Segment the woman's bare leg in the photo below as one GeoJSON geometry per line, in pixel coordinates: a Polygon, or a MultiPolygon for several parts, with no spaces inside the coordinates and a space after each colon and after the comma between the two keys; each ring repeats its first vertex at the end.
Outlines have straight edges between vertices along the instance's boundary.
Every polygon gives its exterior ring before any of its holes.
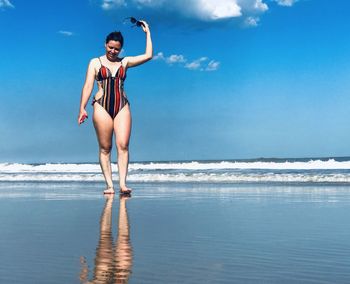
{"type": "Polygon", "coordinates": [[[118,155],[119,182],[121,191],[131,191],[126,185],[126,179],[128,170],[129,154],[128,150],[132,123],[131,116],[130,108],[127,103],[120,111],[114,120],[114,130],[116,137],[116,144],[118,155]]]}
{"type": "Polygon", "coordinates": [[[128,214],[126,204],[128,198],[125,195],[120,198],[119,214],[118,231],[118,235],[117,240],[115,246],[115,260],[116,268],[115,273],[116,283],[128,283],[128,280],[131,273],[132,272],[133,254],[132,248],[130,240],[130,227],[128,219],[128,214]]]}
{"type": "Polygon", "coordinates": [[[113,120],[102,106],[95,102],[94,106],[94,110],[93,121],[98,141],[99,145],[99,160],[102,171],[106,182],[107,188],[103,193],[113,193],[114,191],[113,187],[112,174],[111,164],[110,157],[112,145],[113,125],[113,120]]]}
{"type": "Polygon", "coordinates": [[[98,245],[96,249],[95,265],[94,274],[94,281],[90,283],[111,283],[110,280],[111,271],[115,270],[114,269],[113,256],[113,248],[112,225],[112,210],[113,200],[114,196],[109,195],[106,199],[105,206],[102,213],[100,221],[100,236],[98,245]]]}

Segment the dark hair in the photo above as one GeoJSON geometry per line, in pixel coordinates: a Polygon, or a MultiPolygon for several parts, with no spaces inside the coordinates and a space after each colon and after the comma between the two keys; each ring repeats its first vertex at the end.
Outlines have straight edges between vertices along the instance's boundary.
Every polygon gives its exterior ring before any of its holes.
{"type": "Polygon", "coordinates": [[[114,31],[107,35],[106,40],[106,45],[109,41],[113,40],[114,41],[119,41],[122,47],[123,45],[124,40],[122,35],[121,32],[117,31],[114,31]]]}

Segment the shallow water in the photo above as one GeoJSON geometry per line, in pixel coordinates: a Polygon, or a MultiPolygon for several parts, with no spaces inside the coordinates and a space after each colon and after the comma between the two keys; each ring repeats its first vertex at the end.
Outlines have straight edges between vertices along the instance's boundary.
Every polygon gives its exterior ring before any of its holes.
{"type": "Polygon", "coordinates": [[[350,283],[350,229],[348,218],[350,206],[350,186],[310,186],[202,184],[133,184],[134,194],[130,199],[107,199],[101,194],[102,184],[98,183],[0,183],[0,283],[89,283],[115,283],[119,280],[130,283],[350,283]]]}

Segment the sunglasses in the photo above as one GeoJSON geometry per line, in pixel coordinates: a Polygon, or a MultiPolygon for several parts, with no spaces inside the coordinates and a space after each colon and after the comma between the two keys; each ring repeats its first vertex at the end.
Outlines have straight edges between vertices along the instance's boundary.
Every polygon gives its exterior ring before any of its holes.
{"type": "Polygon", "coordinates": [[[128,18],[133,25],[134,23],[133,27],[137,26],[138,27],[142,26],[145,27],[144,23],[140,21],[133,17],[128,17],[124,20],[128,20],[128,18]]]}

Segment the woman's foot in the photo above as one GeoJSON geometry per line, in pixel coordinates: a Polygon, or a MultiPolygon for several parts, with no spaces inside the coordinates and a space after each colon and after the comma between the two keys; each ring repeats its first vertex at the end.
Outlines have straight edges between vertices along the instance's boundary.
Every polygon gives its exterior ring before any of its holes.
{"type": "Polygon", "coordinates": [[[120,186],[120,194],[131,194],[132,190],[129,188],[125,186],[120,186]]]}
{"type": "Polygon", "coordinates": [[[114,194],[115,192],[113,187],[108,186],[104,191],[104,194],[114,194]]]}

